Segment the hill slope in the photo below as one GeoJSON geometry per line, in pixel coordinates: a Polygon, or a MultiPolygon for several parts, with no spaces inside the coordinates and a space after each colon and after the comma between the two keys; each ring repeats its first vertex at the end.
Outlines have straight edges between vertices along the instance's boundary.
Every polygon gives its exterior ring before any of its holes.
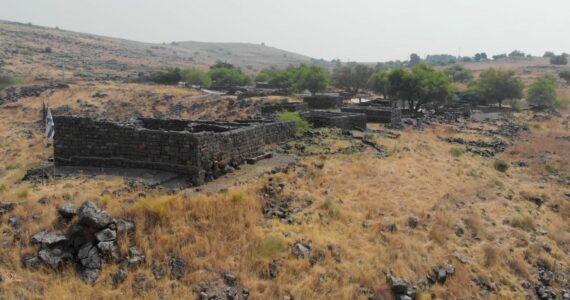
{"type": "Polygon", "coordinates": [[[0,21],[0,67],[21,76],[31,77],[50,78],[61,75],[62,63],[69,75],[84,78],[113,78],[136,77],[139,72],[159,69],[166,67],[186,67],[197,66],[205,67],[219,61],[225,61],[246,69],[253,71],[272,66],[285,67],[291,64],[309,63],[311,58],[271,47],[260,45],[240,43],[221,43],[183,42],[167,44],[153,44],[106,37],[6,21],[0,21]]]}

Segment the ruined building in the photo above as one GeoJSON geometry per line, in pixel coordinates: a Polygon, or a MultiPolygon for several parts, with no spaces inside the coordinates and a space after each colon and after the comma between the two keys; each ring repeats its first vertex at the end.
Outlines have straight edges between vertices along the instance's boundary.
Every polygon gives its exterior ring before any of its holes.
{"type": "Polygon", "coordinates": [[[266,145],[286,141],[295,136],[295,126],[293,122],[247,121],[221,122],[199,122],[179,120],[144,119],[126,123],[117,123],[70,116],[55,116],[54,157],[56,166],[66,166],[122,167],[133,168],[154,169],[185,174],[189,176],[196,186],[206,181],[221,176],[233,167],[240,165],[247,159],[263,154],[266,145]]]}

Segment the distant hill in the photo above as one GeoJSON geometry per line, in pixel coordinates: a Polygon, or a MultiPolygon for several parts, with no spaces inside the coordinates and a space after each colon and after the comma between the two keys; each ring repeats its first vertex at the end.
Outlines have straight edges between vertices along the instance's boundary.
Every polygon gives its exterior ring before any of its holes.
{"type": "Polygon", "coordinates": [[[204,68],[218,61],[229,62],[250,72],[273,66],[282,68],[293,64],[310,63],[314,61],[309,57],[263,45],[240,43],[175,42],[168,44],[153,44],[63,30],[7,21],[0,21],[0,67],[17,75],[45,79],[61,76],[63,64],[69,76],[94,79],[136,77],[138,73],[169,67],[178,67],[185,68],[195,66],[204,68]]]}

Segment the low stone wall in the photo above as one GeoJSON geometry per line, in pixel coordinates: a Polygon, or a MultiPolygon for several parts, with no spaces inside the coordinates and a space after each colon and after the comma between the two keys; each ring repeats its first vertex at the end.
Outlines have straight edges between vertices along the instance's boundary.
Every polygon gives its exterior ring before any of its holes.
{"type": "Polygon", "coordinates": [[[316,96],[312,96],[304,97],[303,102],[307,103],[310,110],[311,109],[329,109],[338,108],[341,104],[342,106],[342,100],[341,98],[336,96],[322,95],[314,95],[316,96]]]}
{"type": "Polygon", "coordinates": [[[326,111],[321,111],[316,110],[308,112],[301,114],[312,126],[317,128],[322,127],[335,127],[340,128],[345,130],[360,129],[366,129],[366,118],[365,114],[357,113],[334,112],[326,111]]]}
{"type": "Polygon", "coordinates": [[[400,109],[396,108],[384,108],[376,106],[345,106],[341,108],[341,112],[362,113],[366,115],[367,122],[371,122],[386,123],[395,124],[400,123],[402,114],[400,109]]]}
{"type": "Polygon", "coordinates": [[[54,147],[55,166],[67,165],[105,167],[121,167],[155,169],[185,174],[190,176],[194,184],[198,185],[207,180],[219,177],[226,172],[230,166],[234,167],[243,163],[245,159],[257,156],[263,153],[265,145],[289,140],[295,136],[295,126],[293,122],[264,122],[260,121],[238,122],[195,122],[176,120],[166,120],[144,119],[134,123],[114,123],[83,118],[64,116],[55,116],[54,120],[55,126],[54,147]]]}
{"type": "Polygon", "coordinates": [[[261,113],[265,115],[270,114],[274,114],[278,113],[282,111],[299,112],[303,112],[308,110],[309,108],[307,103],[274,103],[270,104],[265,104],[261,106],[261,113]]]}

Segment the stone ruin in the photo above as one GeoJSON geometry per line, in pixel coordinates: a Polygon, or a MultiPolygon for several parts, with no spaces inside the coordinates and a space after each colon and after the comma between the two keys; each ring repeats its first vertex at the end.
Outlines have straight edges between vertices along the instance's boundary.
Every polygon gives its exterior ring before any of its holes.
{"type": "Polygon", "coordinates": [[[352,113],[357,113],[366,114],[366,122],[372,122],[392,124],[399,124],[401,120],[402,114],[401,110],[398,108],[379,106],[369,106],[351,105],[341,107],[341,112],[352,113]]]}
{"type": "Polygon", "coordinates": [[[264,154],[265,145],[284,142],[295,137],[295,126],[293,122],[282,122],[262,120],[248,120],[228,122],[149,119],[145,118],[123,123],[116,123],[82,117],[64,116],[55,116],[54,161],[56,166],[81,166],[153,169],[183,174],[189,176],[193,185],[199,185],[206,181],[214,179],[232,170],[247,160],[264,154]]]}
{"type": "Polygon", "coordinates": [[[282,111],[297,112],[303,112],[308,110],[309,108],[307,103],[297,102],[280,102],[278,103],[266,103],[261,106],[261,114],[264,115],[276,114],[282,111]]]}
{"type": "Polygon", "coordinates": [[[302,114],[303,117],[316,128],[323,127],[335,127],[340,128],[344,130],[351,130],[356,129],[361,130],[365,130],[367,126],[366,123],[366,114],[358,113],[336,112],[320,110],[313,110],[302,114]]]}
{"type": "Polygon", "coordinates": [[[324,94],[322,95],[318,95],[308,96],[303,98],[303,102],[308,104],[309,109],[332,109],[337,108],[342,105],[342,100],[341,96],[324,94]]]}

